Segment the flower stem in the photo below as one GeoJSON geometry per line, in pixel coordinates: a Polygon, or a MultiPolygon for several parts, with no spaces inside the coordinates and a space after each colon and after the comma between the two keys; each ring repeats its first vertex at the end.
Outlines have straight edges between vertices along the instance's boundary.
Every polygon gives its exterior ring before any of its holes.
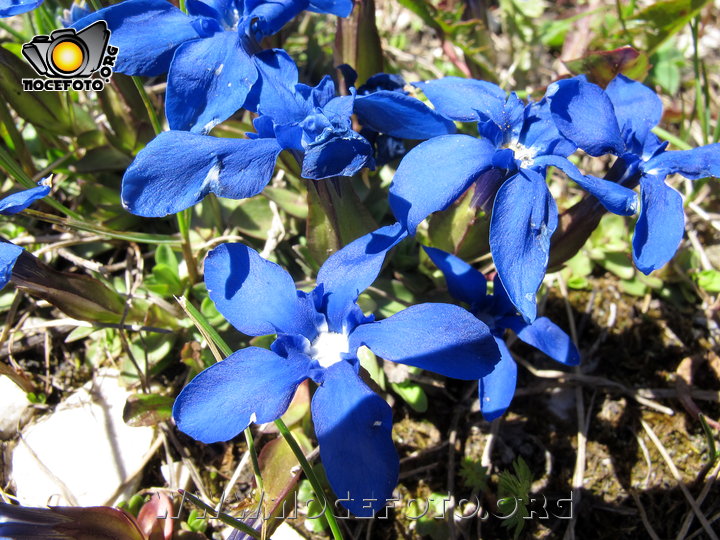
{"type": "MultiPolygon", "coordinates": [[[[64,218],[31,209],[25,209],[22,214],[39,219],[46,222],[63,226],[72,229],[103,235],[107,237],[139,243],[154,244],[179,245],[180,243],[178,239],[168,235],[154,234],[125,231],[116,231],[77,219],[69,218],[64,218]]],[[[47,199],[48,204],[52,206],[51,202],[58,202],[51,199],[47,199]]],[[[63,206],[60,205],[66,212],[71,212],[63,206]]],[[[77,215],[73,211],[72,215],[77,215]]]]}
{"type": "Polygon", "coordinates": [[[183,256],[185,260],[191,284],[193,285],[198,282],[198,275],[196,262],[192,250],[192,246],[189,235],[191,216],[191,209],[186,209],[176,213],[177,222],[182,241],[182,248],[183,256]]]}
{"type": "Polygon", "coordinates": [[[141,79],[137,76],[133,76],[132,79],[148,114],[149,119],[156,135],[160,134],[163,130],[158,116],[153,105],[148,96],[141,79]]]}
{"type": "MultiPolygon", "coordinates": [[[[217,519],[228,525],[245,533],[253,538],[260,540],[262,535],[257,531],[241,521],[221,512],[217,511],[217,519]]],[[[211,507],[198,498],[183,489],[177,490],[183,497],[191,502],[195,505],[210,513],[211,517],[216,511],[211,507]]]]}
{"type": "Polygon", "coordinates": [[[320,482],[306,458],[302,450],[281,418],[278,418],[274,423],[288,444],[298,460],[317,497],[322,501],[324,510],[325,517],[330,527],[335,540],[341,540],[343,537],[332,510],[329,505],[323,489],[320,482]]]}

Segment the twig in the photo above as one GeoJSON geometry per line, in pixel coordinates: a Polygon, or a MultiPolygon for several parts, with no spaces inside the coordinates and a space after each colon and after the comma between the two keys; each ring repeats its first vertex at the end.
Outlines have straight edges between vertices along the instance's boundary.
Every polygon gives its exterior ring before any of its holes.
{"type": "MultiPolygon", "coordinates": [[[[717,480],[720,472],[720,460],[718,460],[709,476],[705,479],[705,483],[701,492],[697,499],[697,504],[701,505],[709,493],[711,489],[717,480]]],[[[677,536],[678,540],[685,539],[693,520],[693,512],[688,512],[680,531],[677,536]]]]}
{"type": "Polygon", "coordinates": [[[557,370],[541,370],[534,367],[525,360],[517,355],[513,354],[513,358],[535,376],[542,378],[555,379],[559,382],[576,382],[592,386],[602,386],[615,388],[627,396],[641,404],[662,413],[670,416],[674,415],[674,410],[645,397],[641,396],[638,391],[625,386],[615,381],[601,377],[575,373],[570,373],[557,370]]]}
{"type": "Polygon", "coordinates": [[[633,498],[639,511],[641,519],[646,530],[650,537],[654,540],[660,540],[660,538],[657,534],[653,528],[650,523],[644,507],[638,495],[635,490],[630,490],[631,495],[633,498]]]}
{"type": "Polygon", "coordinates": [[[643,419],[640,419],[641,424],[668,466],[679,487],[683,493],[706,533],[711,540],[718,540],[718,536],[714,532],[711,527],[706,518],[703,514],[696,501],[685,485],[679,472],[664,446],[652,429],[643,419]]]}

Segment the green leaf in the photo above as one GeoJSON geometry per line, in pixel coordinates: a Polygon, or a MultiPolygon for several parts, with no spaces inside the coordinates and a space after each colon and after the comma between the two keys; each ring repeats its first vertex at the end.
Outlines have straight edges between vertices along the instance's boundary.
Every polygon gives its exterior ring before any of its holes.
{"type": "Polygon", "coordinates": [[[607,86],[612,79],[619,74],[623,74],[632,79],[643,80],[646,76],[650,67],[647,54],[638,51],[631,47],[623,47],[614,50],[606,51],[592,52],[580,58],[564,62],[570,72],[575,75],[586,74],[590,81],[603,87],[607,86]]]}
{"type": "Polygon", "coordinates": [[[498,486],[498,508],[507,516],[503,521],[502,526],[510,529],[514,527],[513,538],[518,538],[524,526],[529,513],[527,508],[533,477],[527,463],[519,455],[513,463],[514,474],[508,471],[501,471],[498,486]]]}
{"type": "Polygon", "coordinates": [[[488,468],[480,464],[480,462],[469,457],[465,457],[461,463],[459,474],[466,486],[475,491],[483,491],[487,486],[487,476],[488,468]]]}
{"type": "Polygon", "coordinates": [[[299,194],[290,190],[282,188],[276,188],[268,186],[264,189],[263,193],[266,197],[274,202],[284,211],[294,217],[301,219],[307,219],[308,213],[308,205],[306,200],[299,194]]]}
{"type": "Polygon", "coordinates": [[[622,279],[629,280],[635,275],[635,269],[629,255],[625,253],[610,252],[604,254],[604,257],[597,262],[610,272],[622,279]]]}
{"type": "Polygon", "coordinates": [[[172,407],[174,402],[174,398],[157,394],[132,394],[127,400],[123,412],[123,419],[126,424],[134,427],[155,425],[162,421],[170,419],[172,415],[172,407]]]}
{"type": "Polygon", "coordinates": [[[701,271],[694,274],[693,277],[696,281],[699,287],[710,293],[720,293],[720,271],[712,269],[707,270],[701,271]]]}
{"type": "Polygon", "coordinates": [[[156,248],[155,257],[156,264],[166,266],[177,276],[179,276],[179,264],[178,259],[171,247],[167,245],[161,245],[156,248]]]}
{"type": "Polygon", "coordinates": [[[426,412],[428,407],[428,401],[427,396],[422,387],[415,383],[407,381],[400,383],[390,383],[391,388],[412,408],[416,411],[420,413],[426,412]]]}
{"type": "Polygon", "coordinates": [[[70,135],[72,131],[71,116],[66,105],[66,100],[62,99],[62,93],[49,91],[27,92],[23,91],[21,79],[25,78],[29,79],[37,78],[37,75],[29,65],[5,48],[0,46],[0,95],[18,114],[21,118],[39,128],[56,135],[70,135]]]}
{"type": "Polygon", "coordinates": [[[631,19],[643,23],[643,31],[647,36],[647,53],[652,53],[667,39],[679,31],[696,16],[697,16],[703,7],[710,3],[710,0],[661,0],[651,4],[634,15],[631,19]]]}

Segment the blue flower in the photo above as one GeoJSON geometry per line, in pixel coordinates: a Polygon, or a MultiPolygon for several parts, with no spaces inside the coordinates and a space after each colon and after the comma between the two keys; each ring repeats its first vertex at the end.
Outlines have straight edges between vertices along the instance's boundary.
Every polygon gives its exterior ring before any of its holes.
{"type": "Polygon", "coordinates": [[[335,97],[334,82],[327,76],[315,87],[299,84],[297,67],[284,50],[266,50],[252,58],[261,76],[249,96],[246,107],[260,114],[253,123],[258,133],[248,135],[250,139],[227,139],[181,131],[162,132],[139,153],[122,178],[122,203],[134,214],[149,217],[160,217],[193,206],[211,192],[221,197],[237,199],[250,197],[260,193],[270,180],[279,153],[284,149],[290,149],[302,165],[302,174],[305,178],[321,179],[339,175],[352,175],[364,166],[373,166],[371,145],[353,129],[351,119],[354,96],[335,97]]]}
{"type": "Polygon", "coordinates": [[[384,400],[369,389],[359,376],[358,347],[365,345],[381,358],[437,372],[446,376],[469,380],[485,377],[500,356],[487,326],[458,306],[446,304],[417,304],[379,322],[363,314],[355,300],[377,278],[388,250],[406,236],[397,223],[361,237],[331,256],[318,272],[316,289],[308,293],[297,291],[291,276],[279,266],[263,259],[253,250],[241,244],[223,244],[209,254],[205,263],[205,281],[212,301],[233,326],[249,336],[278,334],[270,350],[253,347],[242,349],[200,373],[183,389],[176,401],[172,413],[180,430],[205,443],[229,440],[243,431],[251,422],[264,423],[277,419],[285,412],[299,384],[310,377],[318,386],[310,406],[322,460],[330,485],[345,507],[358,516],[370,516],[385,504],[397,482],[399,462],[391,437],[391,409],[384,400]]]}
{"type": "Polygon", "coordinates": [[[485,276],[456,256],[437,249],[424,246],[425,251],[436,265],[444,274],[450,294],[457,299],[468,304],[470,312],[488,325],[501,354],[500,361],[496,364],[491,372],[479,379],[479,401],[482,414],[486,420],[491,421],[504,414],[511,402],[515,392],[517,375],[517,366],[504,340],[505,331],[510,328],[520,340],[541,351],[562,364],[571,366],[578,365],[580,358],[577,349],[568,335],[546,317],[540,317],[530,324],[524,321],[509,298],[497,274],[494,281],[494,295],[488,295],[485,276]]]}
{"type": "Polygon", "coordinates": [[[566,159],[577,148],[555,128],[546,99],[525,106],[513,92],[508,96],[496,85],[483,81],[447,77],[442,79],[416,84],[434,104],[437,111],[454,120],[478,122],[479,139],[466,135],[440,136],[420,144],[403,158],[390,188],[390,204],[397,219],[413,234],[420,222],[433,212],[447,208],[471,186],[475,186],[474,198],[477,205],[487,208],[492,205],[490,228],[490,247],[497,270],[512,301],[528,322],[536,317],[536,294],[546,271],[551,237],[557,225],[557,207],[546,185],[545,174],[548,166],[558,167],[583,188],[599,198],[609,210],[622,215],[634,214],[638,204],[635,193],[610,181],[584,175],[566,159]]]}
{"type": "MultiPolygon", "coordinates": [[[[354,105],[354,110],[363,129],[359,132],[374,145],[375,151],[375,160],[379,166],[403,156],[406,152],[402,139],[422,140],[456,132],[454,123],[428,107],[420,101],[409,96],[404,89],[406,84],[403,78],[396,74],[378,73],[368,78],[366,82],[357,89],[357,95],[354,105]]],[[[353,87],[357,78],[356,72],[348,65],[339,66],[348,87],[353,87]]]]}
{"type": "Polygon", "coordinates": [[[28,12],[42,4],[43,0],[0,0],[0,17],[4,18],[28,12]]]}
{"type": "MultiPolygon", "coordinates": [[[[0,214],[5,215],[9,215],[18,213],[25,209],[35,201],[48,195],[50,191],[51,187],[49,183],[49,179],[44,179],[39,182],[37,187],[14,193],[0,200],[0,214]]],[[[22,248],[4,240],[0,240],[0,289],[4,287],[10,279],[15,262],[22,252],[22,248]]]]}
{"type": "Polygon", "coordinates": [[[682,196],[664,182],[668,174],[679,174],[692,180],[711,176],[720,177],[720,144],[713,144],[686,151],[665,151],[667,143],[662,143],[650,130],[660,122],[663,104],[653,90],[620,74],[605,89],[588,82],[583,76],[556,82],[548,90],[552,114],[559,131],[592,156],[615,154],[619,159],[610,171],[619,184],[633,188],[639,183],[642,203],[633,238],[633,258],[636,266],[646,274],[661,267],[672,258],[682,238],[684,230],[684,215],[682,196]]]}
{"type": "Polygon", "coordinates": [[[167,73],[166,115],[171,129],[206,133],[240,109],[258,76],[251,57],[259,48],[258,41],[261,37],[273,34],[304,9],[346,17],[353,7],[350,0],[322,1],[292,0],[243,2],[239,0],[187,0],[187,15],[165,0],[127,0],[100,10],[76,22],[73,27],[82,28],[98,20],[105,20],[112,33],[110,43],[119,48],[116,70],[124,74],[149,76],[167,73]]]}

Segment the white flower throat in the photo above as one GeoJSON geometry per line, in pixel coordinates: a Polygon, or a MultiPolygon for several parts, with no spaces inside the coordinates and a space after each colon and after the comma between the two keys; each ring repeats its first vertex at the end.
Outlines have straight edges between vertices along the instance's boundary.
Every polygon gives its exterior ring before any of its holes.
{"type": "Polygon", "coordinates": [[[319,335],[312,343],[310,351],[311,357],[317,361],[323,367],[327,368],[336,363],[342,360],[342,353],[349,353],[349,340],[347,334],[324,331],[320,331],[319,335]]]}
{"type": "Polygon", "coordinates": [[[521,167],[526,168],[530,167],[534,162],[534,158],[537,152],[537,150],[531,147],[527,147],[521,144],[517,141],[511,141],[507,146],[507,148],[513,151],[515,159],[519,160],[521,163],[521,167]]]}

